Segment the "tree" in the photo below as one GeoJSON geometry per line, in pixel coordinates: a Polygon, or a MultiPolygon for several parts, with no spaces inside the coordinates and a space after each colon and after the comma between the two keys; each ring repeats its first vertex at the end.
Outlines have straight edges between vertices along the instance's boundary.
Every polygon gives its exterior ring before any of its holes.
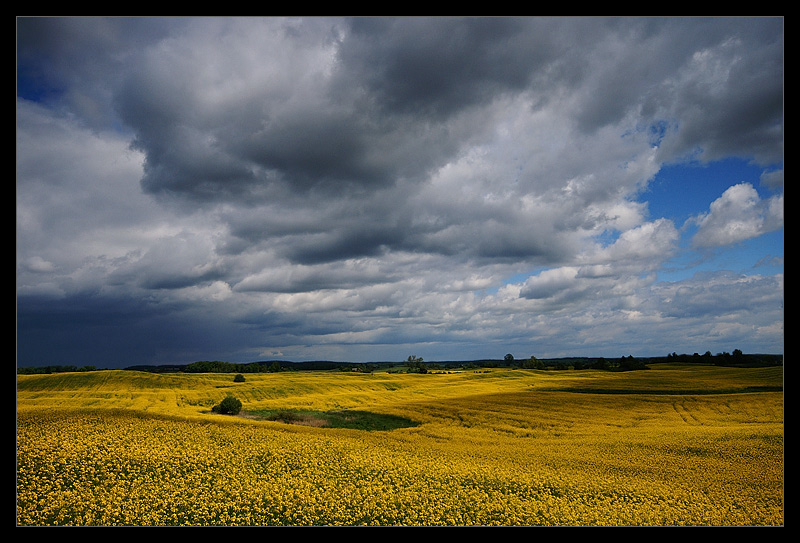
{"type": "Polygon", "coordinates": [[[636,359],[631,355],[626,358],[624,355],[620,360],[618,369],[622,371],[637,370],[648,369],[644,361],[636,359]]]}
{"type": "Polygon", "coordinates": [[[524,360],[521,365],[524,369],[545,369],[544,363],[536,358],[533,354],[528,360],[524,360]]]}
{"type": "Polygon", "coordinates": [[[505,362],[509,363],[514,361],[514,357],[513,354],[509,353],[510,354],[506,354],[504,358],[505,362]]]}
{"type": "Polygon", "coordinates": [[[225,414],[237,415],[241,411],[242,405],[241,401],[229,393],[220,403],[212,408],[212,411],[216,413],[225,414]]]}
{"type": "Polygon", "coordinates": [[[245,378],[242,374],[236,374],[233,380],[235,382],[245,382],[245,378]]]}
{"type": "Polygon", "coordinates": [[[408,373],[420,373],[424,374],[427,373],[427,368],[422,363],[424,358],[412,355],[407,358],[407,360],[405,364],[408,368],[408,373]]]}

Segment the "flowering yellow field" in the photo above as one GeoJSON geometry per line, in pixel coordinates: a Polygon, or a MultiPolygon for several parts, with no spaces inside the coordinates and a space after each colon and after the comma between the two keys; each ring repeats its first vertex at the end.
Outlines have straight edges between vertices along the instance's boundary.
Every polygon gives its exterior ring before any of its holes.
{"type": "Polygon", "coordinates": [[[234,383],[231,374],[153,374],[119,371],[17,376],[17,525],[505,525],[649,525],[783,525],[783,368],[749,369],[657,365],[645,372],[502,370],[431,374],[312,372],[248,374],[244,383],[234,383]],[[242,401],[244,412],[272,409],[357,409],[406,417],[420,424],[387,432],[292,425],[212,413],[210,408],[230,392],[242,401]]]}

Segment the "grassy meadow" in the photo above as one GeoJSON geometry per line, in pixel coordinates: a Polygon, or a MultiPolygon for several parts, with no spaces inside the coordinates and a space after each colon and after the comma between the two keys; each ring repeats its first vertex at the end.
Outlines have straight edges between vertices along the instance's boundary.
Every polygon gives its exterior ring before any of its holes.
{"type": "Polygon", "coordinates": [[[649,370],[629,372],[501,369],[414,374],[379,372],[306,371],[247,374],[245,382],[234,382],[234,374],[149,373],[134,371],[101,371],[17,376],[17,525],[110,525],[477,526],[782,526],[784,521],[783,367],[741,368],[654,363],[649,370]],[[216,414],[211,408],[230,393],[244,405],[239,416],[216,414]]]}

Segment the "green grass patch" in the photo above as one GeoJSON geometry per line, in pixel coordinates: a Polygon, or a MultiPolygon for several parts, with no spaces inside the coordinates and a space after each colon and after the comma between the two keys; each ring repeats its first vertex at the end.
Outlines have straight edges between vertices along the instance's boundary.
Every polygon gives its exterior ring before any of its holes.
{"type": "Polygon", "coordinates": [[[242,413],[245,417],[293,424],[330,428],[343,428],[370,431],[387,431],[402,428],[417,426],[419,423],[406,418],[393,415],[354,410],[313,411],[291,410],[251,410],[242,413]]]}

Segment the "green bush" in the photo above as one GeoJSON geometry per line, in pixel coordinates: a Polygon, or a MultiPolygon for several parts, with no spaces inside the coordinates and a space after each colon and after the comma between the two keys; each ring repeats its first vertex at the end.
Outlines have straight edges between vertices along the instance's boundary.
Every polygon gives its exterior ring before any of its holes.
{"type": "Polygon", "coordinates": [[[242,405],[241,401],[229,394],[220,403],[212,408],[212,412],[223,414],[229,414],[236,415],[240,412],[242,405]]]}
{"type": "Polygon", "coordinates": [[[233,380],[235,382],[245,382],[245,378],[242,374],[236,374],[233,380]]]}

